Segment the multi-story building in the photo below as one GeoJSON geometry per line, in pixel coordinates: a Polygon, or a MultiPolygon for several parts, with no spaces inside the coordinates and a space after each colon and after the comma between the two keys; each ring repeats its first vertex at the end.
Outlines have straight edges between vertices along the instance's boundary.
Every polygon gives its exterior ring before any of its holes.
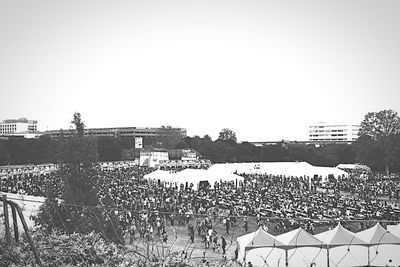
{"type": "Polygon", "coordinates": [[[309,126],[309,141],[315,143],[325,143],[329,142],[336,143],[351,143],[357,140],[360,127],[360,125],[344,123],[339,123],[317,122],[319,123],[309,126]]]}
{"type": "MultiPolygon", "coordinates": [[[[182,128],[163,127],[159,128],[149,128],[127,127],[115,127],[113,128],[90,128],[84,129],[85,136],[102,137],[116,137],[139,138],[145,138],[154,137],[167,136],[178,135],[185,138],[187,134],[186,129],[182,128]]],[[[52,130],[42,133],[48,135],[51,137],[56,139],[63,135],[66,137],[72,136],[75,130],[70,129],[66,130],[52,130]]]]}
{"type": "Polygon", "coordinates": [[[0,136],[4,137],[19,136],[25,137],[29,138],[36,137],[38,133],[37,130],[37,121],[35,120],[29,120],[25,118],[22,118],[18,119],[11,119],[3,120],[0,124],[0,136]]]}

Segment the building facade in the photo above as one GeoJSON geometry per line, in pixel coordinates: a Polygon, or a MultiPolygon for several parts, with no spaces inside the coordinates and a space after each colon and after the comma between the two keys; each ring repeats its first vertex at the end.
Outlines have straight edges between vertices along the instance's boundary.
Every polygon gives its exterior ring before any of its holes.
{"type": "Polygon", "coordinates": [[[329,142],[336,143],[351,143],[357,140],[359,135],[358,136],[360,125],[344,123],[337,123],[319,122],[309,126],[309,141],[315,143],[324,143],[329,142]]]}
{"type": "Polygon", "coordinates": [[[29,120],[25,118],[21,118],[19,119],[11,119],[3,120],[0,124],[0,136],[5,137],[15,136],[30,137],[36,137],[38,133],[37,128],[37,121],[35,120],[29,120]]]}
{"type": "MultiPolygon", "coordinates": [[[[187,133],[185,128],[150,128],[128,127],[114,127],[112,128],[90,128],[84,129],[85,136],[102,137],[112,137],[135,138],[144,138],[165,136],[178,135],[182,137],[186,137],[187,133]]],[[[42,133],[49,136],[52,138],[57,139],[61,136],[68,137],[73,136],[75,131],[71,129],[66,130],[52,130],[42,133]]]]}

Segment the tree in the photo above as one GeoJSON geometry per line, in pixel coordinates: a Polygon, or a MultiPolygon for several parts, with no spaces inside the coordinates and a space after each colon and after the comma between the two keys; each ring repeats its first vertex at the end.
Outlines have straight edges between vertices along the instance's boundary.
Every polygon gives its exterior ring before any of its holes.
{"type": "Polygon", "coordinates": [[[235,144],[237,143],[237,139],[236,134],[235,132],[228,128],[223,128],[219,134],[218,141],[222,141],[230,143],[235,144]]]}
{"type": "Polygon", "coordinates": [[[360,136],[367,136],[374,140],[378,140],[381,137],[393,135],[400,133],[400,118],[396,112],[392,110],[385,110],[377,112],[370,112],[366,114],[364,120],[362,121],[359,133],[360,136]]]}
{"type": "Polygon", "coordinates": [[[1,142],[0,144],[0,165],[5,165],[10,164],[11,160],[11,158],[7,150],[1,142]]]}
{"type": "Polygon", "coordinates": [[[73,120],[71,122],[75,128],[78,136],[83,137],[84,135],[84,131],[85,125],[81,118],[81,114],[78,112],[76,112],[75,111],[73,120]]]}
{"type": "Polygon", "coordinates": [[[357,157],[362,163],[371,164],[377,170],[382,170],[382,165],[387,173],[389,173],[390,169],[396,168],[400,155],[397,149],[395,149],[400,131],[400,119],[396,112],[392,110],[384,110],[377,112],[370,112],[366,114],[364,120],[362,121],[359,134],[360,136],[355,144],[357,153],[357,157]]]}
{"type": "Polygon", "coordinates": [[[83,132],[84,126],[79,113],[74,113],[74,119],[71,123],[76,126],[77,135],[59,141],[59,146],[57,155],[59,166],[55,179],[57,179],[56,184],[61,184],[61,196],[54,191],[56,187],[53,180],[48,182],[46,194],[47,198],[45,204],[40,207],[40,211],[38,215],[37,223],[50,232],[57,229],[67,233],[79,232],[85,234],[89,233],[93,231],[100,233],[107,239],[117,242],[121,242],[121,237],[122,231],[113,212],[101,209],[96,207],[100,204],[99,197],[99,171],[96,165],[98,156],[97,151],[97,144],[95,139],[90,137],[84,137],[83,132]]]}
{"type": "Polygon", "coordinates": [[[99,161],[117,161],[122,160],[122,148],[120,140],[120,138],[103,137],[99,137],[98,139],[97,137],[97,149],[99,157],[99,161]]]}

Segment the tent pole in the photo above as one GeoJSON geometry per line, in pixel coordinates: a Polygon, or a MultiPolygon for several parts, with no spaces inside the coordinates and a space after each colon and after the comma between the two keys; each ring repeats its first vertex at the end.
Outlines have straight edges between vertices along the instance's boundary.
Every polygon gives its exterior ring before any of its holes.
{"type": "Polygon", "coordinates": [[[370,246],[368,246],[368,266],[371,266],[370,257],[370,246]]]}
{"type": "Polygon", "coordinates": [[[326,248],[327,250],[327,267],[330,267],[329,252],[329,246],[328,244],[326,248]]]}
{"type": "Polygon", "coordinates": [[[285,263],[286,267],[288,266],[288,250],[286,247],[285,252],[285,263]]]}

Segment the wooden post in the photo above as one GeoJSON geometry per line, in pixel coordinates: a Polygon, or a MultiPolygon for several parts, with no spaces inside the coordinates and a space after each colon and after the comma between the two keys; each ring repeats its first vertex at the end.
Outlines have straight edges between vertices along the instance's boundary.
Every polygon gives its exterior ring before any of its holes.
{"type": "Polygon", "coordinates": [[[8,211],[7,196],[5,195],[3,195],[2,199],[3,203],[4,217],[6,241],[7,244],[10,244],[11,240],[10,228],[9,223],[9,216],[8,211]]]}
{"type": "Polygon", "coordinates": [[[15,205],[15,209],[16,208],[22,224],[27,237],[28,241],[30,245],[35,258],[38,265],[41,265],[41,262],[39,256],[31,238],[30,233],[29,235],[29,230],[22,212],[21,208],[17,205],[15,205]]]}
{"type": "Polygon", "coordinates": [[[10,205],[12,210],[12,214],[13,222],[14,232],[15,242],[18,243],[19,239],[18,223],[17,219],[16,208],[12,205],[10,205]]]}

